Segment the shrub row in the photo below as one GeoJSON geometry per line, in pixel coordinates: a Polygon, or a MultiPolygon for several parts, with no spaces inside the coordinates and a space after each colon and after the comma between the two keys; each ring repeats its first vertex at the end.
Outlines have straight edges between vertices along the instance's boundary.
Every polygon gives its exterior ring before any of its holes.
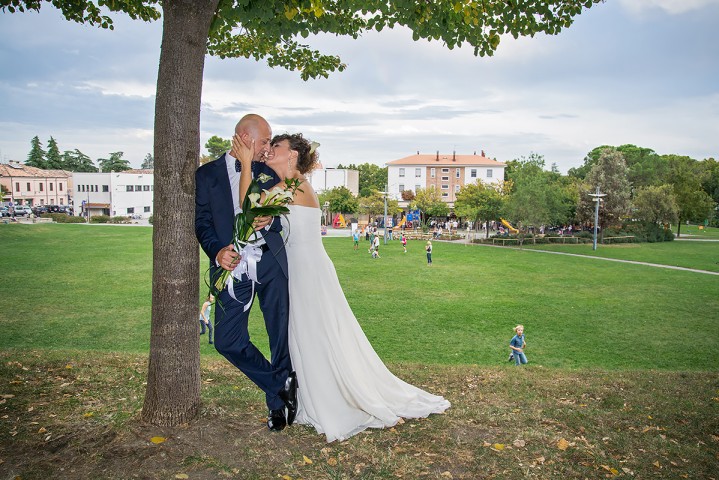
{"type": "Polygon", "coordinates": [[[59,223],[84,223],[85,219],[82,217],[71,216],[64,213],[45,213],[40,215],[41,218],[52,218],[54,222],[59,223]]]}

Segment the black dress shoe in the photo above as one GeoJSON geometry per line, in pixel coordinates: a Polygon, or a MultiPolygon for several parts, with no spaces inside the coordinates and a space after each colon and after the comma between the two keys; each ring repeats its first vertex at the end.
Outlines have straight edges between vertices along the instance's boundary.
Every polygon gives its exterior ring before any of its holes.
{"type": "Polygon", "coordinates": [[[289,374],[284,387],[279,393],[279,395],[287,408],[287,421],[288,425],[292,425],[295,419],[297,411],[297,390],[298,386],[297,381],[296,374],[294,371],[289,374]]]}
{"type": "Polygon", "coordinates": [[[284,429],[286,425],[286,421],[284,411],[284,409],[278,409],[274,410],[270,410],[268,417],[267,425],[270,430],[276,431],[280,431],[284,429]]]}

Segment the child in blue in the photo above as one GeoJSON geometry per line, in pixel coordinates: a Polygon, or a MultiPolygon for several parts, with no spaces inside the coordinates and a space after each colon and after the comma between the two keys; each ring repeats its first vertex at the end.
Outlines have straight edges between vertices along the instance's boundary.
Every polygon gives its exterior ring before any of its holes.
{"type": "Polygon", "coordinates": [[[515,335],[510,342],[510,348],[513,352],[515,363],[515,365],[526,364],[528,363],[526,356],[523,351],[526,346],[525,338],[523,333],[524,329],[523,325],[517,325],[514,329],[515,335]]]}

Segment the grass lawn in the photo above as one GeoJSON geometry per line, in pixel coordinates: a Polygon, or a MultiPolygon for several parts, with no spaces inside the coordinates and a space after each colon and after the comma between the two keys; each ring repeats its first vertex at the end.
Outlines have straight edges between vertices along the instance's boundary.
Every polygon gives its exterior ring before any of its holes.
{"type": "MultiPolygon", "coordinates": [[[[713,227],[706,227],[699,228],[699,225],[682,225],[681,228],[680,234],[683,238],[684,235],[690,236],[692,238],[700,238],[719,239],[719,228],[713,227]]],[[[675,234],[677,233],[677,229],[676,225],[672,225],[672,229],[675,234]]]]}
{"type": "Polygon", "coordinates": [[[599,244],[596,251],[592,250],[592,244],[542,244],[536,245],[526,242],[523,248],[530,248],[617,259],[637,261],[719,272],[719,237],[716,242],[705,242],[676,240],[672,242],[615,244],[605,245],[599,244]]]}
{"type": "MultiPolygon", "coordinates": [[[[326,238],[324,242],[353,310],[379,354],[399,377],[447,397],[454,404],[447,414],[353,437],[348,442],[329,444],[309,428],[298,426],[276,435],[266,431],[262,394],[200,338],[202,351],[203,411],[193,424],[165,430],[140,423],[137,416],[142,404],[149,339],[152,257],[150,228],[94,225],[1,225],[0,328],[0,478],[342,478],[716,478],[719,443],[719,342],[714,334],[719,318],[719,276],[520,250],[434,242],[434,266],[427,267],[422,242],[410,241],[405,255],[398,240],[380,248],[381,259],[370,259],[364,240],[356,253],[349,238],[326,238]],[[526,325],[528,366],[518,369],[507,364],[508,344],[515,323],[526,325]],[[156,444],[149,440],[157,435],[167,440],[156,444]]],[[[709,265],[712,253],[700,243],[673,242],[632,248],[600,246],[600,250],[634,260],[709,265]]],[[[265,344],[261,315],[255,311],[251,320],[253,338],[265,344]]]]}
{"type": "MultiPolygon", "coordinates": [[[[381,259],[371,259],[364,248],[354,252],[350,238],[326,238],[323,243],[334,261],[347,298],[366,333],[382,358],[389,362],[496,365],[505,360],[514,324],[525,323],[529,361],[546,367],[577,368],[697,370],[718,370],[719,356],[704,353],[719,350],[717,335],[703,335],[716,327],[719,316],[719,277],[694,273],[526,251],[436,242],[433,267],[427,267],[421,241],[410,241],[405,255],[398,240],[380,248],[381,259]],[[696,348],[697,337],[702,336],[703,348],[696,348]]],[[[4,280],[0,286],[1,348],[73,349],[103,351],[146,352],[149,344],[151,289],[151,228],[89,225],[3,225],[0,231],[4,252],[0,262],[4,280]]],[[[672,242],[659,247],[677,249],[678,255],[702,255],[707,244],[672,242]]],[[[264,346],[264,327],[259,310],[253,309],[252,335],[264,346]]],[[[611,251],[640,252],[645,248],[620,248],[611,251]]],[[[203,341],[203,353],[219,355],[203,341]]]]}

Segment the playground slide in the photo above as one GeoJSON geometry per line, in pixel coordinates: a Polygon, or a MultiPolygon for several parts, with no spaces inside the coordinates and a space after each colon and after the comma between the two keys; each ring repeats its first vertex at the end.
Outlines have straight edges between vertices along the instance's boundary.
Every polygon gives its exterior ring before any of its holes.
{"type": "Polygon", "coordinates": [[[512,233],[518,233],[518,229],[517,229],[510,224],[509,222],[504,219],[500,218],[502,224],[508,228],[511,234],[512,233]]]}
{"type": "Polygon", "coordinates": [[[406,222],[406,217],[403,217],[397,226],[398,227],[402,227],[406,222]]]}

